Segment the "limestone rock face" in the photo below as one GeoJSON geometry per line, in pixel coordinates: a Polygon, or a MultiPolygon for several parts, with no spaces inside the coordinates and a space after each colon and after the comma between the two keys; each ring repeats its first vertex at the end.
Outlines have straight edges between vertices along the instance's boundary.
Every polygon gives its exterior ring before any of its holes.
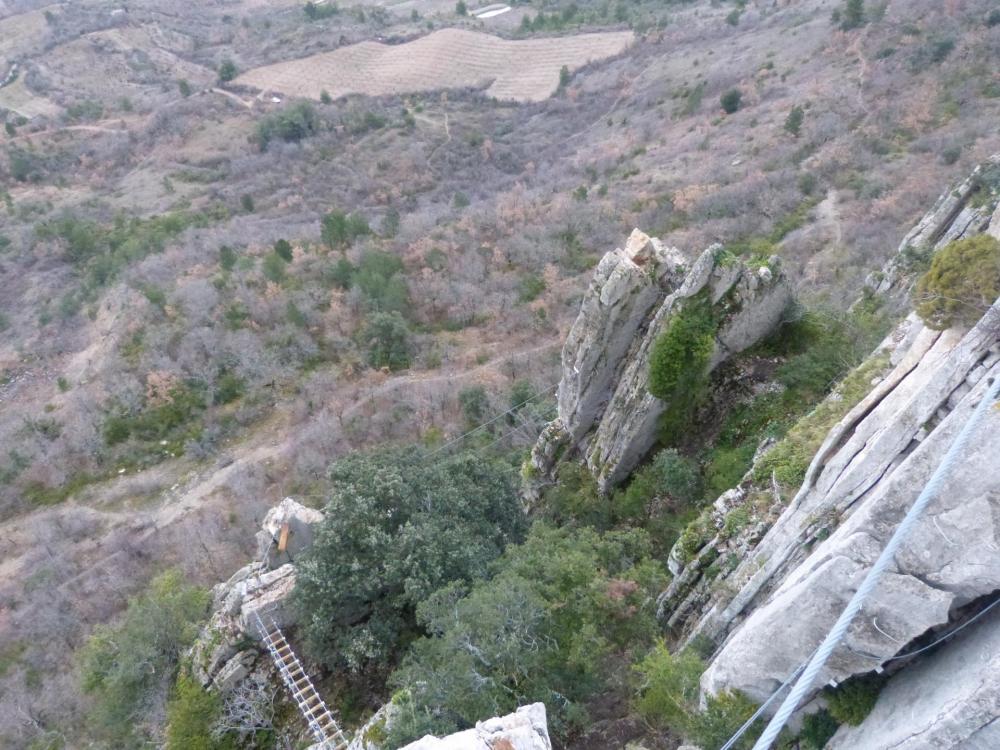
{"type": "MultiPolygon", "coordinates": [[[[830,434],[811,464],[803,487],[765,537],[729,580],[740,589],[735,598],[708,611],[698,630],[715,638],[754,604],[756,608],[732,634],[703,677],[703,687],[712,692],[735,687],[757,701],[769,695],[819,643],[956,437],[992,377],[1000,377],[1000,305],[996,307],[970,332],[921,330],[891,373],[830,434]],[[840,526],[806,556],[807,542],[817,540],[808,533],[818,515],[842,517],[840,526]]],[[[884,577],[851,628],[845,644],[828,663],[817,684],[872,670],[930,627],[947,622],[950,610],[1000,587],[1000,559],[995,546],[1000,529],[1000,476],[994,471],[1000,450],[1000,413],[993,410],[896,559],[896,569],[884,577]]]]}
{"type": "Polygon", "coordinates": [[[258,545],[257,559],[265,562],[269,568],[273,569],[287,563],[293,562],[297,555],[312,545],[314,529],[323,519],[323,514],[319,511],[305,507],[291,498],[285,498],[281,503],[269,510],[256,537],[258,545]],[[288,524],[287,544],[284,552],[278,552],[278,544],[284,524],[288,524]]]}
{"type": "MultiPolygon", "coordinates": [[[[702,678],[702,688],[711,693],[735,688],[758,702],[768,697],[819,644],[946,453],[991,382],[1000,375],[1000,299],[972,329],[929,330],[912,314],[879,347],[889,354],[885,375],[872,381],[871,391],[830,431],[811,462],[801,488],[732,572],[718,581],[711,599],[692,607],[690,599],[665,598],[668,622],[692,638],[701,634],[722,645],[702,678]],[[694,625],[678,623],[677,616],[689,617],[693,609],[694,625]]],[[[945,482],[849,630],[844,643],[828,661],[816,684],[873,671],[925,633],[945,629],[960,608],[1000,588],[1000,470],[1000,409],[991,409],[945,482]]],[[[948,203],[948,198],[910,234],[926,244],[999,229],[981,224],[981,216],[994,216],[995,201],[948,203]]],[[[898,747],[976,747],[950,739],[898,747]]],[[[672,589],[696,575],[697,558],[677,574],[672,589]]],[[[844,733],[853,739],[835,747],[897,747],[893,744],[852,742],[861,734],[844,733]]],[[[962,710],[950,705],[939,711],[943,727],[962,710]]],[[[975,689],[1000,692],[1000,678],[978,685],[975,689]]],[[[994,188],[965,186],[953,198],[994,188]]],[[[962,731],[987,732],[970,719],[962,731]]],[[[904,669],[892,682],[917,680],[904,669]]]]}
{"type": "Polygon", "coordinates": [[[871,714],[857,727],[842,727],[827,745],[827,750],[924,750],[928,748],[960,748],[964,750],[992,750],[1000,746],[1000,671],[1000,611],[992,610],[928,658],[897,674],[883,689],[871,714]]]}
{"type": "MultiPolygon", "coordinates": [[[[971,175],[956,186],[943,193],[933,207],[902,240],[896,255],[883,272],[871,284],[878,292],[883,293],[906,288],[913,279],[913,254],[921,255],[939,249],[950,242],[983,232],[991,221],[991,213],[996,205],[996,199],[1000,194],[1000,155],[996,155],[976,168],[971,175]]],[[[992,231],[1000,231],[1000,226],[994,221],[992,231]]]]}
{"type": "Polygon", "coordinates": [[[437,738],[429,735],[405,746],[400,750],[551,750],[552,746],[548,734],[545,707],[541,702],[518,708],[515,713],[477,723],[475,728],[441,738],[437,738]]]}
{"type": "Polygon", "coordinates": [[[608,253],[599,265],[563,349],[558,418],[541,434],[526,468],[529,482],[546,477],[561,456],[583,454],[603,493],[624,479],[656,441],[657,423],[667,404],[648,393],[649,358],[653,344],[688,298],[704,293],[720,317],[709,369],[760,340],[777,325],[790,300],[790,291],[775,257],[764,267],[751,269],[716,246],[706,249],[687,270],[678,252],[635,230],[624,248],[608,253]]]}

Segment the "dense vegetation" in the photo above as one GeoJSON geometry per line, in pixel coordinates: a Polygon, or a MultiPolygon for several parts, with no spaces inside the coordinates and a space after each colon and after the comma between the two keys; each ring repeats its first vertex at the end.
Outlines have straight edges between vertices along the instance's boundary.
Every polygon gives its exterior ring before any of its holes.
{"type": "Polygon", "coordinates": [[[154,579],[144,594],[130,601],[120,621],[112,625],[98,627],[88,641],[80,656],[81,681],[84,691],[93,695],[94,701],[88,722],[93,732],[113,746],[138,746],[156,713],[152,704],[162,695],[164,685],[170,683],[181,654],[193,641],[208,604],[208,593],[186,584],[179,572],[169,571],[154,579]]]}
{"type": "Polygon", "coordinates": [[[347,457],[334,464],[330,475],[332,490],[324,521],[311,548],[300,560],[295,603],[302,615],[303,629],[311,653],[332,668],[348,668],[356,672],[383,668],[390,664],[416,627],[418,606],[443,586],[483,577],[490,563],[510,543],[522,539],[525,523],[513,485],[514,473],[509,465],[467,454],[427,461],[423,452],[416,448],[347,457]]]}
{"type": "Polygon", "coordinates": [[[1000,296],[1000,241],[988,235],[978,235],[950,243],[934,254],[927,272],[918,280],[914,294],[917,312],[929,327],[941,330],[955,325],[972,326],[1000,296]]]}

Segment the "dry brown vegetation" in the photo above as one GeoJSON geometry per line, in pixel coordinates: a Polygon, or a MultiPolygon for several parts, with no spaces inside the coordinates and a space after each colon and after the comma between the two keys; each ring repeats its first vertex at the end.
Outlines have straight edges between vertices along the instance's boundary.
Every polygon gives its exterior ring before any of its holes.
{"type": "MultiPolygon", "coordinates": [[[[882,17],[848,33],[829,21],[836,3],[749,4],[735,27],[724,21],[732,7],[700,2],[666,8],[670,23],[644,30],[624,54],[582,67],[558,96],[522,104],[499,102],[470,89],[312,103],[316,126],[301,140],[274,138],[263,151],[255,137],[260,123],[295,106],[217,87],[217,68],[227,58],[245,71],[384,38],[413,39],[427,24],[479,29],[477,20],[454,18],[454,2],[428,6],[414,22],[408,7],[308,21],[294,3],[257,1],[234,4],[130,2],[124,16],[87,0],[53,7],[25,0],[0,4],[0,29],[34,28],[2,53],[22,66],[16,84],[0,89],[0,107],[15,133],[0,132],[0,656],[0,745],[21,748],[53,731],[78,747],[86,701],[74,691],[73,654],[93,624],[111,619],[154,572],[174,563],[201,584],[223,578],[250,553],[251,533],[265,508],[286,494],[316,495],[331,457],[388,439],[441,439],[464,426],[458,392],[484,385],[494,413],[506,407],[509,391],[522,378],[543,389],[555,378],[558,347],[597,257],[638,226],[693,255],[715,240],[741,251],[777,250],[803,293],[842,303],[892,253],[905,231],[947,184],[1000,146],[1000,28],[984,25],[989,0],[944,6],[932,0],[888,4],[882,17]],[[409,371],[389,374],[370,367],[364,330],[379,302],[356,279],[343,288],[335,274],[342,258],[357,266],[378,252],[400,259],[412,349],[409,371]],[[111,269],[74,257],[68,236],[47,231],[68,217],[125,239],[111,269]],[[110,417],[138,418],[176,402],[169,435],[108,443],[110,417]],[[373,230],[343,250],[323,245],[320,219],[333,208],[362,216],[373,230]],[[733,86],[744,92],[740,111],[724,117],[718,97],[733,86]],[[156,382],[183,383],[191,391],[177,396],[147,393],[151,375],[156,382]],[[794,105],[805,111],[797,138],[782,127],[794,105]],[[274,243],[284,237],[295,248],[292,261],[274,261],[274,243]],[[236,254],[231,268],[222,265],[223,245],[236,254]]],[[[512,35],[528,9],[522,6],[483,28],[512,35]]],[[[611,18],[561,30],[621,32],[626,25],[611,18]]]]}

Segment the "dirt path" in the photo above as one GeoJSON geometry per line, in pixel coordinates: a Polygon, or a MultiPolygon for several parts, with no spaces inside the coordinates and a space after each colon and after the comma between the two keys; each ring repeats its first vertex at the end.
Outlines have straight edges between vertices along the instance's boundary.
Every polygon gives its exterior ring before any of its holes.
{"type": "Polygon", "coordinates": [[[818,204],[816,210],[817,221],[829,234],[831,238],[830,243],[838,247],[843,243],[843,224],[841,218],[836,190],[830,189],[823,201],[818,204]]]}

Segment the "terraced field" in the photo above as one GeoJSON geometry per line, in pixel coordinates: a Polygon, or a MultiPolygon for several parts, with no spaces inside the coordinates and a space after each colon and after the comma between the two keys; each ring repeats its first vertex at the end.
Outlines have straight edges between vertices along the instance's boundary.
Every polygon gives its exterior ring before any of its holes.
{"type": "Polygon", "coordinates": [[[589,63],[621,53],[635,39],[632,32],[611,32],[543,39],[507,40],[485,34],[457,29],[443,29],[399,46],[365,42],[296,60],[256,68],[238,77],[235,83],[263,90],[316,98],[325,90],[334,98],[351,94],[384,95],[485,85],[487,94],[499,100],[540,101],[552,95],[558,87],[560,70],[564,66],[573,71],[589,63]]]}

